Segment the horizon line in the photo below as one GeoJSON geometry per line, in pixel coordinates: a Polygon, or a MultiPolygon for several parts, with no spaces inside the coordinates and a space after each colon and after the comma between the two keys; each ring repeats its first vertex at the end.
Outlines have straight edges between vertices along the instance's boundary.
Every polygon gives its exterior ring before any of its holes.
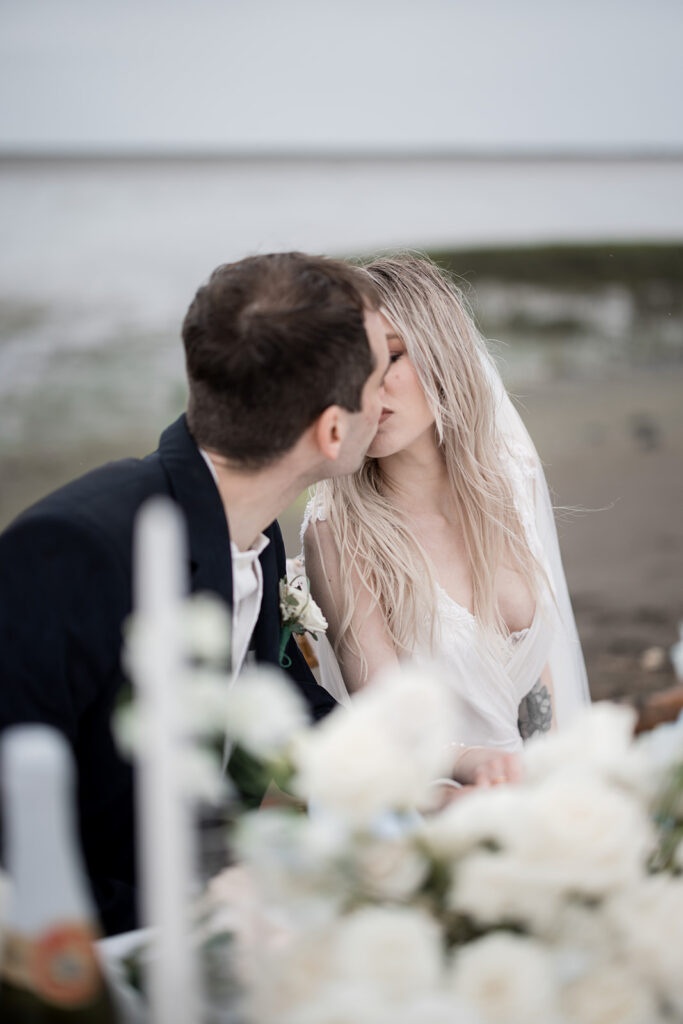
{"type": "Polygon", "coordinates": [[[683,159],[683,147],[558,147],[548,148],[530,147],[498,148],[436,147],[420,149],[393,147],[316,148],[312,147],[188,147],[140,147],[128,146],[80,147],[4,146],[0,145],[0,161],[13,162],[49,160],[60,162],[148,161],[223,162],[274,161],[297,162],[410,161],[517,162],[604,161],[620,162],[633,161],[675,161],[683,159]]]}

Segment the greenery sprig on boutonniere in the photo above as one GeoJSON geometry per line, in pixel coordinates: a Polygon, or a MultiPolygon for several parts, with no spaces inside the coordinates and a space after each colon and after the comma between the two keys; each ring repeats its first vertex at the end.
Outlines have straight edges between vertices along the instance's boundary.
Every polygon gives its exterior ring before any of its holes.
{"type": "Polygon", "coordinates": [[[291,660],[286,653],[286,647],[292,633],[301,635],[309,632],[317,641],[318,635],[326,632],[328,624],[319,607],[310,594],[310,584],[308,579],[303,573],[294,577],[289,582],[285,576],[279,581],[279,588],[281,627],[279,662],[282,667],[287,668],[291,666],[291,660]]]}

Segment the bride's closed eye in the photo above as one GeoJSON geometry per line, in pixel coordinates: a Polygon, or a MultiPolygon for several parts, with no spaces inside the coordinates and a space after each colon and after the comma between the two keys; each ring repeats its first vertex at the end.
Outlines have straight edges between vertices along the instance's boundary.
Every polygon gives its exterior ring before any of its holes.
{"type": "Polygon", "coordinates": [[[389,354],[390,363],[395,363],[404,353],[403,349],[402,351],[397,351],[389,354]]]}

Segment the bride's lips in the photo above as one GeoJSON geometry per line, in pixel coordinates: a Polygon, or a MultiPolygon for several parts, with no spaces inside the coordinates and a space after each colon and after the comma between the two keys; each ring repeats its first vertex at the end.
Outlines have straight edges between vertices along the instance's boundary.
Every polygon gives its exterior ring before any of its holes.
{"type": "Polygon", "coordinates": [[[380,417],[378,422],[380,426],[390,415],[391,415],[393,411],[385,408],[383,408],[381,412],[380,417]]]}

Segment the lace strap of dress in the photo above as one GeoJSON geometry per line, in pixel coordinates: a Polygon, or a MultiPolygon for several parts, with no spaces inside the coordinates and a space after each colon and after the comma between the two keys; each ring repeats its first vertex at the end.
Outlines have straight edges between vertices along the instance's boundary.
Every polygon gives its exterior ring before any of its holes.
{"type": "Polygon", "coordinates": [[[311,521],[323,521],[327,519],[326,511],[314,493],[308,500],[304,513],[299,536],[301,546],[303,549],[303,542],[306,531],[311,521]]]}

